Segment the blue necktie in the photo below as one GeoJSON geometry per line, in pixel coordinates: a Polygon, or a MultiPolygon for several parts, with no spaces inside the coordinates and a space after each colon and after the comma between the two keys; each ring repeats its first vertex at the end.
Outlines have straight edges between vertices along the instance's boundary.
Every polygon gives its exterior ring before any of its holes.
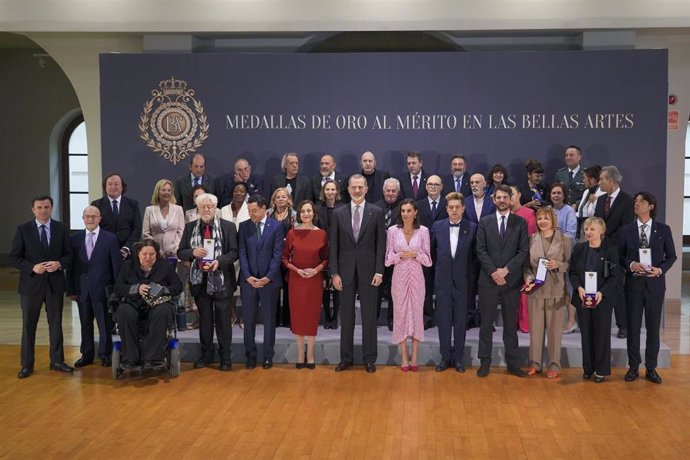
{"type": "Polygon", "coordinates": [[[40,224],[40,241],[42,245],[47,250],[49,245],[47,236],[46,225],[42,224],[41,226],[40,224]]]}
{"type": "Polygon", "coordinates": [[[506,231],[505,222],[506,217],[505,216],[501,216],[501,221],[499,234],[501,239],[503,239],[505,235],[505,229],[506,231]]]}

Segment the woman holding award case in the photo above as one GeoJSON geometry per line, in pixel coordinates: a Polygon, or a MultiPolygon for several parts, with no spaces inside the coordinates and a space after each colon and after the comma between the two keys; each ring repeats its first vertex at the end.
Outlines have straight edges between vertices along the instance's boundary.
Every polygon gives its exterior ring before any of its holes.
{"type": "Polygon", "coordinates": [[[573,287],[572,304],[576,306],[581,333],[582,343],[584,379],[594,378],[595,383],[602,383],[611,372],[611,342],[612,300],[615,300],[617,286],[616,284],[617,274],[620,269],[618,265],[619,258],[617,244],[612,240],[605,238],[606,225],[601,218],[593,217],[586,219],[583,225],[586,241],[575,246],[571,260],[569,276],[573,287]]]}
{"type": "Polygon", "coordinates": [[[554,379],[559,378],[562,331],[562,326],[568,299],[565,278],[568,271],[571,253],[571,240],[557,229],[557,218],[552,208],[544,207],[536,210],[537,233],[530,237],[529,257],[524,269],[525,285],[523,292],[528,295],[528,309],[530,340],[528,375],[535,375],[541,372],[545,330],[547,334],[547,349],[548,353],[547,378],[554,379]]]}

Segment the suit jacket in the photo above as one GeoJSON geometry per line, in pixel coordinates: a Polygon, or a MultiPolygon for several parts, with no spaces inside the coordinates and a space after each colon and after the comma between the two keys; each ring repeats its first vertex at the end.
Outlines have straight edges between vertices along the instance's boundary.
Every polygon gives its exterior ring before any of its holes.
{"type": "Polygon", "coordinates": [[[258,278],[267,277],[272,281],[266,287],[278,288],[282,285],[281,272],[281,264],[284,241],[283,225],[274,219],[267,217],[262,231],[261,240],[257,239],[255,222],[248,220],[240,223],[239,233],[240,283],[247,284],[246,280],[251,276],[258,278]]]}
{"type": "Polygon", "coordinates": [[[330,225],[330,216],[332,216],[332,212],[339,207],[346,206],[346,204],[341,202],[336,202],[333,208],[329,217],[329,212],[327,207],[324,202],[318,201],[316,204],[316,210],[318,218],[317,222],[317,226],[322,229],[329,233],[330,225]]]}
{"type": "MultiPolygon", "coordinates": [[[[446,196],[448,193],[455,192],[455,177],[451,174],[447,174],[442,177],[443,189],[442,196],[446,196]]],[[[462,178],[462,180],[460,192],[463,196],[468,197],[472,194],[470,183],[470,174],[467,172],[465,172],[462,178]]]]}
{"type": "Polygon", "coordinates": [[[475,245],[477,229],[477,224],[466,219],[461,219],[459,230],[458,240],[454,258],[452,254],[450,244],[450,223],[448,218],[435,222],[432,228],[431,253],[435,271],[434,284],[436,293],[444,293],[450,291],[453,287],[457,289],[468,289],[475,276],[473,269],[475,265],[476,254],[475,245]]]}
{"type": "Polygon", "coordinates": [[[141,239],[142,231],[142,218],[138,202],[121,194],[119,205],[119,217],[116,222],[112,210],[111,200],[106,196],[92,202],[91,205],[98,207],[101,214],[100,228],[115,234],[118,239],[118,243],[120,247],[127,246],[133,253],[133,245],[141,239]]]}
{"type": "Polygon", "coordinates": [[[148,274],[143,271],[140,266],[139,261],[135,258],[124,261],[116,280],[114,290],[115,294],[125,302],[137,307],[143,307],[145,303],[138,291],[133,292],[132,288],[137,285],[154,283],[159,284],[167,288],[168,292],[171,296],[178,296],[183,292],[182,284],[178,275],[166,259],[159,257],[148,274]]]}
{"type": "Polygon", "coordinates": [[[495,213],[496,209],[492,197],[485,195],[480,216],[477,216],[476,211],[474,204],[474,197],[470,194],[465,200],[465,208],[464,217],[478,224],[482,218],[488,215],[495,213]]]}
{"type": "Polygon", "coordinates": [[[409,172],[405,172],[405,173],[397,177],[400,182],[401,192],[400,194],[402,198],[410,198],[416,200],[420,200],[427,197],[426,187],[426,183],[428,175],[423,169],[419,175],[419,182],[418,193],[416,197],[412,194],[412,184],[409,172]]]}
{"type": "Polygon", "coordinates": [[[355,240],[352,228],[352,214],[350,205],[338,208],[333,212],[331,225],[329,245],[330,249],[329,270],[330,275],[340,275],[344,286],[354,283],[355,272],[365,279],[372,279],[375,274],[384,275],[384,260],[386,248],[386,231],[383,212],[380,208],[365,201],[360,227],[359,237],[355,240]]]}
{"type": "Polygon", "coordinates": [[[502,241],[500,237],[496,212],[481,219],[478,227],[477,238],[477,256],[481,265],[481,270],[479,276],[479,285],[486,286],[496,286],[496,283],[492,280],[491,275],[497,268],[506,267],[509,271],[506,280],[508,287],[515,288],[521,286],[523,279],[523,265],[528,256],[529,248],[529,241],[526,220],[510,212],[507,218],[505,235],[502,241]]]}
{"type": "MultiPolygon", "coordinates": [[[[236,288],[236,277],[234,267],[234,263],[238,258],[238,244],[236,227],[234,223],[221,218],[219,219],[222,238],[222,255],[218,257],[219,267],[223,274],[225,287],[224,292],[214,294],[218,298],[224,298],[233,295],[236,288]]],[[[194,263],[193,248],[191,239],[195,226],[202,225],[201,218],[199,220],[187,223],[184,228],[177,255],[180,260],[194,263]]],[[[196,285],[190,285],[190,291],[193,296],[198,296],[206,283],[196,285]]]]}
{"type": "Polygon", "coordinates": [[[417,205],[419,209],[418,215],[419,223],[430,230],[435,222],[447,218],[446,201],[444,197],[441,195],[437,201],[437,210],[435,218],[432,218],[431,207],[428,197],[417,201],[417,205]]]}
{"type": "MultiPolygon", "coordinates": [[[[235,182],[235,176],[234,172],[231,172],[218,177],[215,182],[216,195],[219,201],[218,207],[221,208],[231,203],[232,199],[232,188],[235,182]]],[[[259,195],[264,196],[264,183],[262,178],[252,173],[246,182],[247,188],[248,196],[254,196],[259,195]]]]}
{"type": "Polygon", "coordinates": [[[649,240],[649,248],[651,249],[652,261],[652,266],[662,269],[662,275],[658,277],[634,277],[629,269],[630,265],[634,262],[639,262],[639,250],[640,246],[639,235],[639,229],[636,221],[623,227],[621,231],[622,242],[621,246],[625,267],[628,271],[626,278],[626,284],[632,282],[646,284],[650,291],[660,293],[665,291],[665,276],[667,272],[673,265],[677,258],[671,230],[669,226],[653,219],[651,230],[651,236],[649,240]]]}
{"type": "Polygon", "coordinates": [[[70,265],[72,260],[72,253],[69,241],[69,229],[61,222],[51,219],[50,224],[50,239],[48,249],[44,248],[40,241],[39,231],[34,219],[18,226],[13,241],[10,252],[10,263],[20,271],[18,290],[20,295],[37,295],[46,284],[53,293],[65,293],[66,283],[64,272],[70,265]],[[33,272],[34,265],[45,261],[58,261],[61,265],[61,269],[51,273],[46,272],[40,275],[33,272]]]}
{"type": "MultiPolygon", "coordinates": [[[[521,195],[520,202],[523,206],[528,203],[534,199],[534,193],[527,182],[525,182],[518,187],[520,191],[521,195]]],[[[541,200],[542,205],[550,204],[548,193],[549,187],[543,182],[535,186],[537,191],[541,194],[541,200]]]]}
{"type": "MultiPolygon", "coordinates": [[[[599,253],[601,263],[597,271],[597,281],[598,291],[602,293],[602,302],[617,301],[620,283],[617,279],[621,268],[619,264],[619,256],[617,244],[609,238],[604,238],[599,253]]],[[[588,241],[575,245],[571,259],[569,275],[573,290],[571,303],[577,307],[582,307],[582,302],[579,297],[578,288],[585,286],[585,279],[586,263],[588,248],[588,241]]]]}
{"type": "MultiPolygon", "coordinates": [[[[310,200],[314,201],[312,182],[308,177],[302,174],[296,174],[295,190],[292,191],[292,196],[294,207],[296,207],[302,200],[310,200]]],[[[287,179],[285,174],[279,174],[274,177],[271,186],[270,192],[267,197],[269,200],[273,193],[277,188],[286,187],[287,183],[287,179]]]]}
{"type": "Polygon", "coordinates": [[[571,181],[568,167],[565,167],[558,169],[555,175],[554,183],[559,182],[565,184],[568,190],[568,204],[573,204],[579,202],[586,188],[584,184],[584,166],[580,165],[580,168],[571,181]]]}
{"type": "Polygon", "coordinates": [[[385,214],[390,206],[391,212],[390,221],[387,228],[398,224],[398,218],[400,202],[403,200],[400,196],[392,205],[386,202],[384,198],[372,204],[382,209],[384,216],[384,224],[385,222],[385,214]]]}
{"type": "MultiPolygon", "coordinates": [[[[175,183],[175,192],[176,204],[182,206],[183,210],[186,211],[196,207],[193,198],[192,191],[193,187],[190,173],[189,173],[177,179],[175,183]]],[[[211,194],[217,195],[216,182],[214,178],[208,174],[204,174],[201,179],[201,184],[205,186],[211,194]]]]}
{"type": "Polygon", "coordinates": [[[633,198],[628,194],[621,190],[612,204],[608,216],[605,215],[605,205],[608,194],[603,194],[597,199],[594,216],[602,218],[606,224],[606,236],[614,238],[620,246],[622,239],[620,233],[621,229],[626,225],[635,221],[634,206],[633,198]]]}
{"type": "Polygon", "coordinates": [[[92,252],[91,259],[87,259],[86,248],[86,230],[81,230],[72,235],[70,239],[70,245],[73,255],[72,263],[67,271],[67,295],[76,295],[79,301],[106,302],[105,287],[113,286],[118,275],[122,264],[122,258],[120,254],[120,247],[116,236],[110,232],[100,229],[92,252]]]}
{"type": "Polygon", "coordinates": [[[538,262],[540,258],[558,261],[558,270],[548,270],[545,281],[541,288],[531,294],[531,298],[548,299],[562,299],[564,302],[567,298],[567,292],[565,279],[568,275],[572,250],[571,241],[565,234],[558,230],[555,230],[552,240],[546,251],[544,249],[546,244],[540,232],[537,232],[530,237],[529,246],[529,254],[524,267],[524,277],[526,282],[534,281],[538,268],[538,262]]]}
{"type": "Polygon", "coordinates": [[[386,179],[390,178],[390,175],[387,171],[375,169],[373,174],[367,175],[361,170],[360,173],[367,181],[367,185],[368,189],[365,197],[365,201],[373,203],[384,199],[383,186],[386,179]]]}
{"type": "MultiPolygon", "coordinates": [[[[341,197],[341,202],[345,203],[349,202],[348,185],[348,177],[343,175],[339,172],[335,172],[334,179],[341,197]]],[[[322,175],[318,175],[312,178],[312,194],[315,200],[319,200],[322,187],[322,175]]],[[[295,206],[296,207],[298,203],[296,201],[295,206]]]]}

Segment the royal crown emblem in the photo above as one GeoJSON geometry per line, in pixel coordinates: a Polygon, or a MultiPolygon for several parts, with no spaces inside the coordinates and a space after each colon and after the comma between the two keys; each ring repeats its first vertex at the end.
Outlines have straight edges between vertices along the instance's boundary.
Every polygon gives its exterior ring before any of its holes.
{"type": "Polygon", "coordinates": [[[151,91],[152,98],[144,103],[143,111],[140,117],[139,126],[140,138],[153,152],[170,161],[175,165],[197,151],[204,143],[208,137],[209,126],[203,105],[195,96],[195,89],[188,89],[187,81],[177,80],[174,76],[169,80],[164,80],[159,83],[159,88],[151,91]]]}

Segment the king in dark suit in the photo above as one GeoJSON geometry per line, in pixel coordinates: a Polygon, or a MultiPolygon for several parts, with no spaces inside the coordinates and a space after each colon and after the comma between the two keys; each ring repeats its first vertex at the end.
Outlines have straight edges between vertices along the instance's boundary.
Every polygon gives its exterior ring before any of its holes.
{"type": "Polygon", "coordinates": [[[625,285],[628,326],[627,344],[629,367],[624,379],[629,382],[636,380],[639,375],[638,368],[641,363],[640,346],[640,335],[643,312],[646,326],[646,342],[645,357],[646,379],[657,384],[661,384],[661,378],[656,370],[660,341],[659,335],[665,292],[665,275],[677,259],[670,226],[656,220],[656,198],[648,192],[638,192],[634,199],[634,208],[638,220],[621,228],[622,250],[627,272],[625,285]],[[645,249],[651,252],[651,264],[641,263],[640,252],[645,249]]]}
{"type": "Polygon", "coordinates": [[[485,217],[480,221],[477,236],[477,256],[481,265],[479,276],[479,305],[482,318],[480,332],[478,356],[481,362],[477,375],[482,378],[488,375],[492,358],[492,329],[497,311],[497,307],[500,302],[503,322],[503,340],[505,348],[505,358],[509,372],[520,377],[525,375],[519,364],[516,313],[523,277],[523,265],[528,255],[529,245],[526,220],[510,212],[510,199],[513,191],[508,186],[500,185],[495,188],[494,197],[497,212],[485,217]]]}
{"type": "Polygon", "coordinates": [[[77,301],[81,328],[81,357],[75,363],[75,367],[83,367],[93,363],[95,355],[94,338],[94,318],[97,323],[99,334],[98,356],[103,367],[111,366],[112,342],[111,332],[113,327],[111,315],[107,308],[106,300],[106,287],[114,285],[122,263],[118,241],[115,235],[100,228],[101,215],[96,206],[87,206],[83,213],[83,219],[86,229],[76,232],[70,239],[70,245],[73,256],[72,263],[67,272],[67,295],[73,300],[77,301]]]}
{"type": "Polygon", "coordinates": [[[66,288],[66,283],[63,269],[71,265],[72,255],[69,243],[69,230],[64,224],[51,219],[53,201],[50,196],[40,196],[32,199],[32,209],[35,219],[18,226],[10,252],[10,262],[20,273],[18,289],[22,311],[21,368],[18,374],[20,379],[30,376],[34,371],[36,330],[42,306],[45,302],[50,338],[50,369],[70,373],[74,369],[64,363],[64,358],[62,324],[63,298],[66,288]]]}
{"type": "Polygon", "coordinates": [[[115,234],[118,240],[122,257],[127,258],[131,254],[134,244],[140,240],[142,235],[142,219],[140,209],[137,201],[124,196],[127,189],[127,184],[119,174],[114,173],[104,177],[103,184],[104,196],[98,200],[94,200],[91,204],[99,209],[101,216],[100,228],[115,234]]]}

